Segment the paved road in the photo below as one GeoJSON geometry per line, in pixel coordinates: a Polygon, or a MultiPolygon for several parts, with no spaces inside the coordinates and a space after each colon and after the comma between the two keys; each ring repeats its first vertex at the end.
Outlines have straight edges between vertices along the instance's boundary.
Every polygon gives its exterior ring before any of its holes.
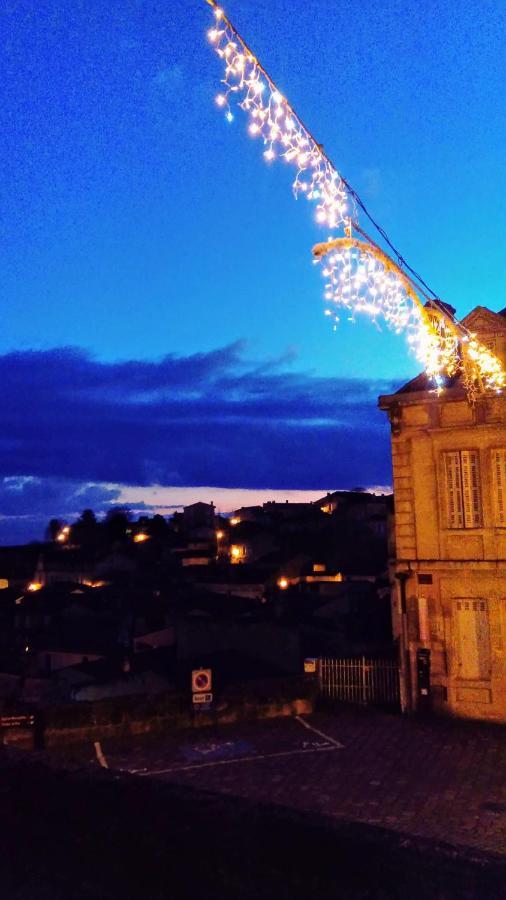
{"type": "Polygon", "coordinates": [[[418,721],[380,713],[346,708],[302,718],[269,720],[250,724],[238,724],[146,738],[102,742],[100,749],[108,767],[131,772],[140,778],[157,779],[231,795],[385,827],[409,834],[493,853],[506,854],[506,729],[499,726],[441,720],[418,721]]]}

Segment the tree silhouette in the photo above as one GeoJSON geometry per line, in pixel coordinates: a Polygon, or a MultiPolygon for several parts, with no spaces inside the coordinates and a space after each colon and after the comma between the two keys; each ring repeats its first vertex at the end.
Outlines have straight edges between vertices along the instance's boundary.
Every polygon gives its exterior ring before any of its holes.
{"type": "Polygon", "coordinates": [[[52,541],[56,541],[56,537],[60,532],[62,528],[62,521],[56,518],[52,518],[49,522],[45,533],[46,539],[52,541]]]}
{"type": "Polygon", "coordinates": [[[97,520],[94,512],[90,509],[85,509],[77,521],[72,527],[72,542],[84,548],[91,550],[97,548],[100,542],[101,536],[101,528],[97,520]]]}

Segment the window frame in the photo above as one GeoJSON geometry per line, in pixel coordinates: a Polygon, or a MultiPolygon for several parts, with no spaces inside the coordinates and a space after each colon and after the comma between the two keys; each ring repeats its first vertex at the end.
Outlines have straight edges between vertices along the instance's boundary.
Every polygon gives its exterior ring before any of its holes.
{"type": "Polygon", "coordinates": [[[484,525],[484,505],[482,468],[479,448],[446,448],[441,450],[442,458],[443,490],[443,506],[445,529],[449,531],[466,531],[482,529],[484,525]]]}
{"type": "Polygon", "coordinates": [[[492,495],[493,523],[495,528],[506,529],[506,447],[494,447],[490,449],[490,465],[492,477],[492,495]],[[498,469],[496,459],[497,454],[503,454],[503,461],[499,471],[499,479],[498,476],[498,469]],[[500,499],[501,493],[502,491],[502,502],[500,499]],[[502,478],[502,484],[499,483],[502,478]],[[503,471],[500,472],[501,467],[503,471]]]}

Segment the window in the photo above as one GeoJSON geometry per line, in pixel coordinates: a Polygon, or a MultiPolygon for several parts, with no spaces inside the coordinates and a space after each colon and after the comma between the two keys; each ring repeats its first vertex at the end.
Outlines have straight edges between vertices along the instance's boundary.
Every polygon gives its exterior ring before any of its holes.
{"type": "Polygon", "coordinates": [[[506,527],[506,449],[494,449],[492,452],[492,464],[494,488],[495,524],[498,526],[506,527]]]}
{"type": "Polygon", "coordinates": [[[486,600],[466,599],[456,599],[456,631],[457,671],[458,677],[465,679],[489,679],[491,672],[491,662],[488,605],[486,600]]]}
{"type": "Polygon", "coordinates": [[[455,529],[460,528],[473,528],[483,526],[479,461],[479,453],[475,450],[462,450],[460,451],[445,451],[444,456],[444,462],[446,489],[446,527],[455,529]]]}

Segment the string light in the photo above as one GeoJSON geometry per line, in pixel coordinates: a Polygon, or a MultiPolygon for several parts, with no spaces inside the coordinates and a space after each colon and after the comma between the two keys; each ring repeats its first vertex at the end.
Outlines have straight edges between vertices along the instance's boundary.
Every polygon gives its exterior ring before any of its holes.
{"type": "Polygon", "coordinates": [[[263,156],[269,163],[278,158],[297,167],[297,172],[293,184],[295,196],[303,195],[316,204],[316,220],[333,229],[344,223],[349,213],[349,200],[342,180],[319,146],[297,117],[293,109],[262,68],[258,61],[232,27],[221,9],[213,4],[216,23],[208,32],[208,37],[216,53],[224,61],[225,71],[222,81],[222,89],[215,99],[216,104],[223,109],[227,120],[232,121],[234,117],[230,107],[233,100],[249,115],[248,131],[251,136],[260,138],[265,146],[263,156]]]}
{"type": "Polygon", "coordinates": [[[397,333],[407,332],[408,343],[438,391],[442,391],[443,377],[452,378],[461,373],[466,391],[472,400],[483,390],[499,391],[506,386],[506,374],[497,358],[461,325],[445,315],[434,301],[424,305],[410,280],[388,256],[375,245],[350,237],[343,237],[313,247],[314,261],[322,263],[322,274],[325,280],[324,297],[327,307],[326,312],[339,322],[338,309],[350,310],[352,320],[356,314],[367,313],[377,325],[380,318],[397,333]]]}
{"type": "Polygon", "coordinates": [[[439,300],[430,298],[412,278],[363,233],[352,217],[358,205],[366,214],[405,267],[426,287],[425,282],[403,261],[383,230],[374,221],[356,193],[337,170],[220,8],[214,0],[206,0],[214,10],[215,24],[208,32],[208,38],[225,67],[222,88],[214,100],[230,123],[234,118],[231,107],[233,101],[249,115],[248,130],[251,137],[260,139],[264,145],[263,157],[269,164],[278,158],[297,167],[297,172],[293,185],[295,196],[303,195],[316,205],[315,216],[317,222],[332,230],[343,228],[348,236],[317,245],[313,250],[317,261],[324,260],[326,314],[333,319],[335,328],[339,318],[336,310],[347,309],[352,321],[357,313],[366,313],[377,325],[380,318],[397,333],[406,331],[408,343],[438,391],[442,390],[445,378],[461,375],[470,400],[486,390],[501,391],[506,385],[506,375],[498,359],[451,317],[439,300]],[[366,242],[351,238],[351,224],[366,238],[366,242]],[[417,293],[421,293],[430,301],[425,306],[417,293]]]}

